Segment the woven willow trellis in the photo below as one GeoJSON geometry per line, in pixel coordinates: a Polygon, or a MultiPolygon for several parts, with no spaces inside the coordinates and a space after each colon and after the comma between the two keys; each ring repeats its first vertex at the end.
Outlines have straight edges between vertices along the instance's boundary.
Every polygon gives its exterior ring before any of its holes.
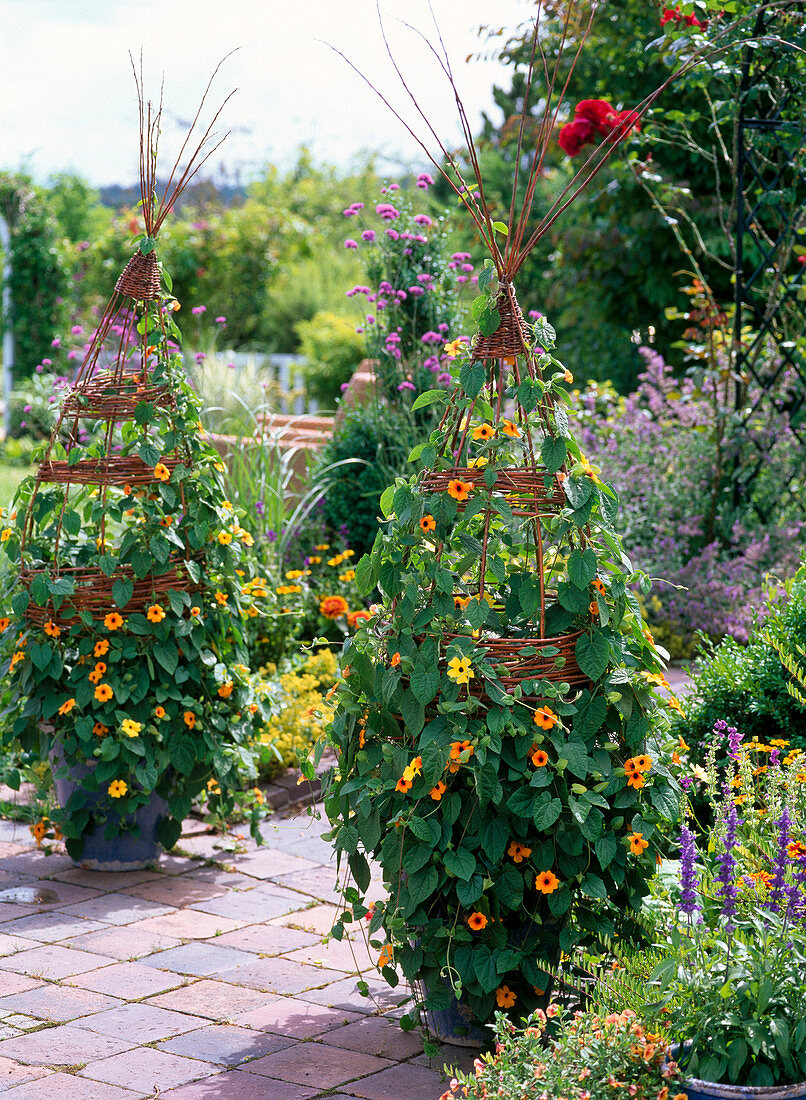
{"type": "MultiPolygon", "coordinates": [[[[174,531],[187,509],[183,477],[193,474],[187,432],[192,426],[183,422],[169,366],[178,351],[178,333],[171,319],[177,304],[163,287],[156,245],[161,226],[183,189],[220,142],[213,143],[212,131],[222,104],[181,172],[178,159],[159,198],[157,182],[157,148],[162,109],[144,103],[142,76],[135,69],[140,115],[140,172],[144,231],[141,242],[117,280],[73,384],[67,393],[37,473],[22,525],[20,543],[20,581],[30,597],[25,614],[35,625],[72,623],[77,616],[104,617],[114,605],[125,615],[142,611],[172,590],[191,592],[198,588],[200,550],[174,531]],[[132,539],[143,543],[139,558],[120,563],[117,559],[124,543],[130,558],[132,539]],[[142,498],[150,501],[148,529],[138,530],[146,521],[136,507],[142,498]],[[169,480],[177,488],[157,492],[169,480]]],[[[206,91],[182,151],[187,145],[205,101],[206,91]]]]}

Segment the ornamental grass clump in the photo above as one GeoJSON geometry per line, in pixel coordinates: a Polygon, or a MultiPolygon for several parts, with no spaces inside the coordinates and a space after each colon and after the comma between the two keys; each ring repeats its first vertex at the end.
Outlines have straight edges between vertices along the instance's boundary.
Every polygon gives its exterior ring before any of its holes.
{"type": "Polygon", "coordinates": [[[184,376],[170,280],[156,259],[156,239],[166,214],[210,146],[210,127],[183,173],[175,166],[163,197],[156,196],[156,148],[161,112],[144,106],[140,76],[142,210],[146,231],[117,284],[73,386],[66,393],[57,423],[36,473],[20,486],[14,514],[0,536],[5,551],[19,567],[12,616],[3,623],[8,657],[7,705],[16,717],[5,739],[53,761],[56,775],[76,778],[80,786],[54,818],[63,830],[69,854],[79,857],[85,834],[101,826],[107,839],[136,829],[133,814],[155,796],[167,805],[158,836],[165,847],[173,846],[194,800],[214,784],[231,803],[241,772],[255,774],[249,737],[264,708],[252,690],[243,641],[242,608],[259,602],[256,591],[246,592],[235,574],[252,537],[221,490],[222,461],[200,430],[199,405],[184,376]]]}
{"type": "MultiPolygon", "coordinates": [[[[646,592],[649,582],[624,553],[618,531],[618,497],[580,448],[569,420],[571,373],[554,355],[555,332],[544,317],[530,326],[518,306],[513,280],[538,237],[550,227],[579,178],[528,236],[531,200],[557,112],[549,73],[549,101],[534,152],[520,144],[516,163],[529,162],[524,206],[513,197],[509,224],[492,221],[480,175],[468,186],[454,157],[443,147],[447,182],[465,203],[490,254],[482,268],[472,312],[479,329],[471,344],[447,344],[452,384],[422,393],[412,407],[436,406],[439,427],[410,454],[421,470],[387,488],[380,501],[385,521],[372,549],[356,566],[356,582],[367,592],[378,586],[382,607],[344,647],[337,709],[329,739],[338,759],[325,784],[325,804],[338,854],[348,862],[355,882],[345,893],[349,907],[333,931],[366,913],[371,859],[378,864],[389,896],[374,905],[368,933],[379,950],[378,967],[393,985],[401,973],[415,985],[429,1020],[458,1002],[467,1023],[485,1024],[497,1005],[521,1017],[546,1000],[561,951],[613,932],[615,911],[638,906],[656,866],[659,832],[676,814],[678,793],[663,740],[666,708],[653,728],[664,657],[643,624],[633,585],[646,592]]],[[[622,134],[608,137],[586,179],[595,173],[622,134]]]]}

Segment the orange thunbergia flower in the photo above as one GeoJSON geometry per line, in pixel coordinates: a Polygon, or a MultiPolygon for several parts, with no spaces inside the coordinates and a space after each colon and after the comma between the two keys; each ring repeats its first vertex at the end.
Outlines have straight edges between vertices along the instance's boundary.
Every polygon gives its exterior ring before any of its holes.
{"type": "Polygon", "coordinates": [[[160,521],[160,525],[167,528],[172,525],[172,516],[164,516],[160,521]]]}
{"type": "Polygon", "coordinates": [[[11,621],[9,617],[2,617],[0,620],[0,632],[5,632],[9,626],[11,621]]]}
{"type": "Polygon", "coordinates": [[[95,721],[93,728],[93,732],[96,736],[101,737],[105,736],[108,732],[108,727],[99,722],[95,721]]]}
{"type": "Polygon", "coordinates": [[[59,707],[58,712],[61,715],[65,715],[69,713],[73,708],[76,704],[75,698],[71,698],[67,700],[59,707]]]}
{"type": "Polygon", "coordinates": [[[379,955],[377,963],[377,968],[380,969],[392,963],[394,955],[394,947],[390,944],[385,944],[379,955]]]}
{"type": "Polygon", "coordinates": [[[113,690],[108,684],[100,683],[95,689],[94,695],[96,699],[101,702],[105,702],[109,700],[113,697],[113,690]]]}
{"type": "Polygon", "coordinates": [[[464,609],[468,606],[471,601],[471,597],[454,596],[454,604],[456,609],[464,609]]]}
{"type": "Polygon", "coordinates": [[[221,545],[229,545],[232,541],[232,535],[229,531],[223,530],[218,533],[217,537],[218,541],[221,545]]]}
{"type": "Polygon", "coordinates": [[[589,612],[595,616],[599,614],[598,602],[592,600],[589,606],[589,612]]]}
{"type": "Polygon", "coordinates": [[[427,533],[435,530],[436,526],[436,522],[432,514],[425,514],[420,521],[420,526],[423,532],[427,533]]]}
{"type": "Polygon", "coordinates": [[[532,752],[531,757],[532,764],[536,767],[544,767],[547,765],[549,758],[547,753],[542,749],[535,747],[535,751],[532,752]]]}
{"type": "Polygon", "coordinates": [[[346,600],[342,596],[335,595],[324,597],[320,602],[319,611],[327,619],[334,620],[346,615],[349,611],[349,607],[346,600]]]}
{"type": "Polygon", "coordinates": [[[413,779],[421,774],[422,766],[422,756],[417,756],[411,760],[408,766],[404,769],[403,778],[410,783],[413,782],[413,779]]]}
{"type": "Polygon", "coordinates": [[[109,612],[104,619],[104,625],[108,630],[113,631],[117,630],[122,626],[124,621],[121,615],[117,612],[109,612]]]}
{"type": "Polygon", "coordinates": [[[515,863],[519,863],[530,856],[532,849],[512,840],[507,850],[507,854],[512,858],[515,863]]]}
{"type": "Polygon", "coordinates": [[[535,885],[538,890],[545,894],[549,894],[556,890],[560,885],[560,880],[550,871],[543,871],[535,878],[535,885]]]}
{"type": "Polygon", "coordinates": [[[441,781],[440,780],[429,792],[429,796],[435,801],[440,801],[447,788],[446,784],[441,781]]]}
{"type": "Polygon", "coordinates": [[[521,438],[521,433],[515,423],[505,418],[502,423],[502,429],[505,435],[511,438],[521,438]]]}
{"type": "Polygon", "coordinates": [[[516,993],[504,985],[496,990],[496,1000],[498,1007],[504,1009],[513,1007],[517,998],[516,993]]]}
{"type": "Polygon", "coordinates": [[[565,369],[564,374],[564,380],[568,385],[573,384],[574,378],[573,373],[569,369],[565,369]]]}
{"type": "Polygon", "coordinates": [[[94,656],[97,658],[104,656],[109,652],[110,644],[107,639],[102,639],[95,644],[93,652],[94,656]]]}
{"type": "Polygon", "coordinates": [[[101,681],[106,667],[104,664],[102,671],[100,667],[104,663],[100,662],[88,675],[88,679],[90,683],[97,684],[101,681]]]}
{"type": "Polygon", "coordinates": [[[126,718],[121,722],[121,729],[124,734],[130,738],[134,738],[138,736],[142,729],[142,724],[134,720],[126,718]]]}
{"type": "Polygon", "coordinates": [[[686,717],[685,716],[683,709],[678,699],[671,695],[667,701],[669,708],[679,713],[682,717],[686,717]]]}
{"type": "Polygon", "coordinates": [[[225,606],[228,601],[228,595],[220,591],[216,591],[214,595],[217,602],[220,606],[225,606]]]}
{"type": "Polygon", "coordinates": [[[475,911],[467,918],[467,922],[472,931],[480,931],[484,929],[488,923],[488,918],[480,912],[475,911]]]}
{"type": "Polygon", "coordinates": [[[479,441],[487,441],[495,437],[495,429],[489,423],[484,423],[473,429],[472,436],[473,439],[479,441]]]}
{"type": "Polygon", "coordinates": [[[450,759],[455,761],[459,760],[463,752],[467,752],[470,757],[474,752],[474,747],[468,739],[461,741],[455,741],[450,744],[450,759]]]}
{"type": "Polygon", "coordinates": [[[165,482],[170,480],[171,474],[168,468],[161,462],[154,467],[154,476],[159,480],[165,482]]]}
{"type": "Polygon", "coordinates": [[[638,756],[634,760],[634,765],[635,769],[641,772],[648,772],[652,766],[652,759],[647,755],[643,754],[638,756]]]}
{"type": "Polygon", "coordinates": [[[44,630],[47,635],[51,637],[58,638],[61,633],[61,629],[53,621],[49,620],[44,624],[44,630]]]}
{"type": "Polygon", "coordinates": [[[625,774],[628,780],[628,786],[638,789],[642,788],[646,784],[642,773],[637,769],[628,770],[625,766],[625,774]]]}
{"type": "Polygon", "coordinates": [[[113,780],[108,787],[108,794],[113,798],[119,798],[123,797],[128,789],[127,784],[121,780],[113,780]]]}
{"type": "Polygon", "coordinates": [[[450,496],[459,502],[463,502],[467,500],[471,491],[473,490],[474,486],[472,482],[465,482],[460,479],[454,479],[449,482],[447,491],[450,496]]]}
{"type": "Polygon", "coordinates": [[[151,622],[156,624],[162,621],[166,617],[166,613],[160,604],[156,604],[149,607],[146,617],[151,622]]]}
{"type": "Polygon", "coordinates": [[[559,723],[558,716],[548,707],[541,707],[535,712],[533,720],[537,726],[545,730],[549,730],[559,723]]]}
{"type": "Polygon", "coordinates": [[[162,719],[166,717],[166,712],[165,708],[161,706],[157,706],[154,713],[157,719],[162,719]]]}
{"type": "Polygon", "coordinates": [[[193,729],[196,724],[196,714],[190,711],[185,711],[183,717],[184,721],[186,725],[189,729],[193,729]]]}
{"type": "Polygon", "coordinates": [[[234,686],[233,680],[226,680],[218,689],[218,695],[222,698],[228,698],[232,693],[234,686]]]}
{"type": "Polygon", "coordinates": [[[401,777],[397,782],[395,789],[396,792],[405,793],[411,789],[412,785],[412,781],[401,777]]]}
{"type": "Polygon", "coordinates": [[[603,596],[607,593],[604,585],[600,578],[597,577],[591,582],[593,586],[599,594],[603,596]]]}
{"type": "Polygon", "coordinates": [[[649,842],[643,837],[643,833],[639,832],[634,832],[629,836],[630,848],[631,853],[635,855],[641,855],[644,850],[649,846],[649,842]]]}
{"type": "Polygon", "coordinates": [[[460,337],[444,345],[444,352],[451,360],[460,354],[466,341],[460,337]]]}

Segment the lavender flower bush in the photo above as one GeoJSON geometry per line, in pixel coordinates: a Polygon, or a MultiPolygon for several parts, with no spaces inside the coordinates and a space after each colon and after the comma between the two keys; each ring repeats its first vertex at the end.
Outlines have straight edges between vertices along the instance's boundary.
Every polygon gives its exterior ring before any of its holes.
{"type": "Polygon", "coordinates": [[[624,399],[594,383],[581,395],[584,412],[582,439],[590,458],[602,464],[619,494],[627,548],[658,581],[646,606],[647,617],[663,643],[680,656],[698,629],[715,639],[727,634],[745,643],[757,615],[763,616],[768,579],[795,572],[801,526],[794,511],[787,511],[785,485],[800,454],[784,413],[775,424],[754,420],[751,437],[735,444],[724,429],[724,396],[707,377],[700,388],[692,378],[675,379],[669,366],[650,348],[639,349],[647,365],[636,391],[624,399]],[[754,485],[753,496],[740,507],[726,506],[725,479],[736,471],[747,473],[740,460],[752,463],[756,442],[766,448],[774,436],[770,459],[754,485]],[[763,524],[755,507],[770,516],[763,524]]]}

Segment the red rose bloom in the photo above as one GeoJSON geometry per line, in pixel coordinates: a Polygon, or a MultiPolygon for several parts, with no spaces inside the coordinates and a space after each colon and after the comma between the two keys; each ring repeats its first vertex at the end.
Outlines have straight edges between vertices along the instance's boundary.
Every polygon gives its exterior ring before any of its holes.
{"type": "Polygon", "coordinates": [[[590,122],[584,119],[576,119],[561,128],[558,139],[559,146],[570,156],[577,156],[584,145],[592,141],[594,134],[594,127],[590,122]]]}

